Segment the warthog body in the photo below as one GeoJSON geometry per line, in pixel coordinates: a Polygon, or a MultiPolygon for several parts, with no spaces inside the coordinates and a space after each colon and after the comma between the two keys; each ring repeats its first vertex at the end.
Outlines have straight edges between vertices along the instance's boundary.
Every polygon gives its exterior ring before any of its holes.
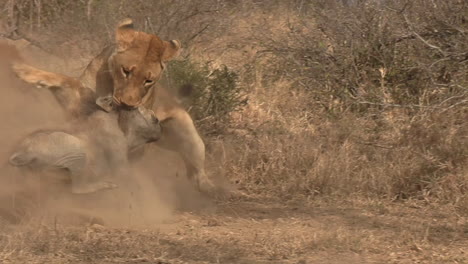
{"type": "Polygon", "coordinates": [[[125,174],[128,167],[128,153],[147,143],[158,140],[161,133],[159,122],[152,111],[142,107],[129,110],[113,110],[111,105],[112,97],[99,98],[95,104],[103,109],[96,107],[89,115],[74,122],[70,131],[48,130],[37,131],[24,138],[9,159],[11,165],[18,167],[26,167],[34,170],[43,169],[65,169],[70,173],[73,193],[89,193],[104,189],[117,187],[114,183],[105,179],[113,175],[125,174]]]}

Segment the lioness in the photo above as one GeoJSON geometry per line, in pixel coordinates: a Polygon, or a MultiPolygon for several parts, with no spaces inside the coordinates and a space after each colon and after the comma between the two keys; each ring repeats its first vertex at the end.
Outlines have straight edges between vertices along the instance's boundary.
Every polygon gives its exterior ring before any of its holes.
{"type": "Polygon", "coordinates": [[[190,116],[184,108],[178,103],[176,98],[171,95],[163,88],[155,85],[160,78],[166,62],[177,56],[180,51],[180,44],[178,40],[163,41],[158,36],[134,30],[132,20],[126,19],[117,26],[114,44],[107,47],[96,57],[92,60],[80,77],[84,85],[96,91],[99,96],[113,95],[114,102],[119,105],[130,108],[142,105],[153,109],[162,126],[162,137],[156,144],[166,149],[178,152],[182,157],[186,167],[188,178],[193,181],[201,191],[212,191],[215,186],[205,173],[205,146],[196,129],[190,116]]]}
{"type": "Polygon", "coordinates": [[[28,167],[33,169],[52,168],[66,169],[70,172],[73,193],[89,193],[104,189],[117,187],[113,182],[103,180],[111,175],[120,175],[125,174],[128,167],[128,153],[145,144],[159,139],[161,130],[159,123],[152,110],[149,110],[142,106],[127,110],[115,110],[112,104],[112,97],[102,97],[95,99],[94,92],[82,86],[79,81],[71,77],[43,71],[21,63],[14,66],[15,70],[23,80],[50,89],[59,103],[70,114],[76,117],[69,131],[51,130],[44,130],[35,132],[23,139],[9,160],[12,165],[18,167],[28,167]],[[40,76],[40,81],[35,77],[40,76]]]}

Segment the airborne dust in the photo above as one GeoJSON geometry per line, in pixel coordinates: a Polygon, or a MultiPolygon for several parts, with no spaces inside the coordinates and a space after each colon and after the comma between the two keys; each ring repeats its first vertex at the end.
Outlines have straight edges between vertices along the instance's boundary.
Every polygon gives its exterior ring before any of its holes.
{"type": "MultiPolygon", "coordinates": [[[[102,191],[97,193],[77,195],[70,193],[70,180],[68,175],[61,171],[31,171],[11,167],[8,163],[8,158],[19,141],[28,134],[40,129],[64,129],[68,124],[62,110],[49,91],[40,89],[24,83],[16,78],[9,68],[9,63],[16,57],[15,50],[10,46],[0,45],[0,88],[3,96],[0,97],[0,118],[2,122],[0,133],[0,215],[11,223],[24,223],[37,220],[58,224],[90,224],[94,223],[115,226],[138,227],[150,228],[170,218],[174,209],[196,209],[210,207],[206,199],[196,192],[185,178],[183,166],[175,154],[149,146],[144,157],[132,163],[131,174],[119,183],[117,189],[102,191]]],[[[55,59],[48,59],[46,55],[36,53],[36,60],[28,58],[27,62],[44,69],[63,73],[63,64],[55,59]]],[[[30,50],[21,51],[21,55],[27,54],[30,50]]]]}

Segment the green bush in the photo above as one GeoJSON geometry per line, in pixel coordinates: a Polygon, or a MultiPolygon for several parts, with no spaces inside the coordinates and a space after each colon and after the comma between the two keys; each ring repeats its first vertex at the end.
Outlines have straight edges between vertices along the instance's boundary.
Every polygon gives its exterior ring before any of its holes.
{"type": "Polygon", "coordinates": [[[174,92],[178,93],[181,98],[191,93],[187,108],[197,124],[203,130],[207,133],[219,133],[230,122],[230,113],[238,110],[246,104],[246,100],[242,94],[242,90],[238,80],[239,75],[224,65],[211,71],[208,63],[195,63],[188,59],[183,60],[173,61],[168,67],[166,77],[166,85],[174,92]]]}

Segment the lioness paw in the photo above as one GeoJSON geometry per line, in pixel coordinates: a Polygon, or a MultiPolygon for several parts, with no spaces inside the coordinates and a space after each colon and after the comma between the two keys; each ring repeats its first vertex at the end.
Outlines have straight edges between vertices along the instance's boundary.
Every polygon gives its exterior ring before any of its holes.
{"type": "Polygon", "coordinates": [[[47,83],[46,83],[42,80],[38,80],[36,83],[36,87],[40,89],[42,88],[46,88],[48,87],[47,83]]]}

